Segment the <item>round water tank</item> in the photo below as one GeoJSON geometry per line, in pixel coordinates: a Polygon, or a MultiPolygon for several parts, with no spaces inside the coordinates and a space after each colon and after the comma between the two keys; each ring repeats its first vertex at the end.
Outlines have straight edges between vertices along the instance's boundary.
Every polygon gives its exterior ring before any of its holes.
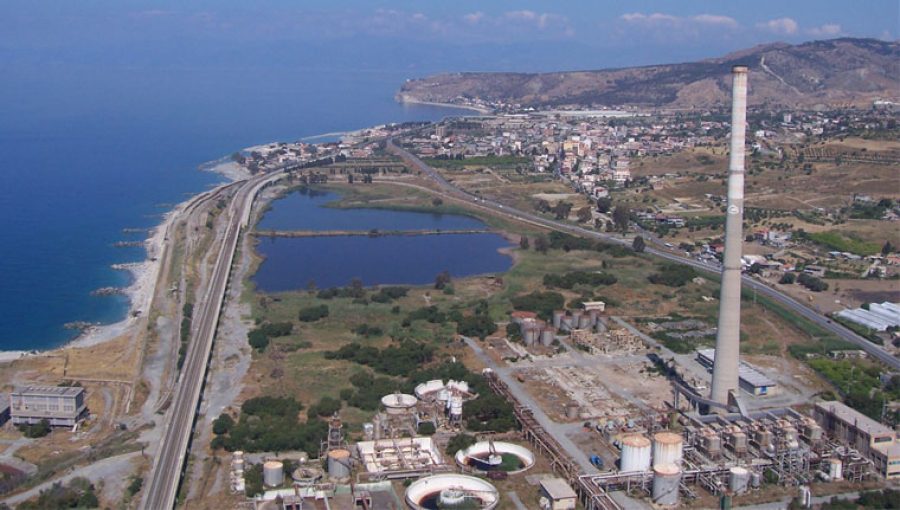
{"type": "Polygon", "coordinates": [[[370,441],[374,439],[374,424],[370,422],[363,423],[363,433],[365,440],[370,441]]]}
{"type": "Polygon", "coordinates": [[[733,467],[729,469],[729,489],[736,495],[742,494],[747,491],[750,481],[750,472],[745,468],[737,466],[739,467],[733,467]]]}
{"type": "Polygon", "coordinates": [[[566,413],[566,417],[571,420],[578,419],[579,415],[580,406],[575,403],[571,403],[566,405],[565,411],[566,413]]]}
{"type": "MultiPolygon", "coordinates": [[[[405,498],[408,507],[414,510],[425,510],[429,508],[444,507],[443,502],[459,501],[467,508],[472,508],[482,510],[491,510],[498,506],[500,498],[498,491],[493,485],[486,481],[472,476],[446,473],[424,477],[412,483],[406,490],[405,498]]],[[[456,506],[447,506],[451,509],[456,506]]]]}
{"type": "Polygon", "coordinates": [[[418,402],[415,396],[407,394],[396,393],[394,394],[386,395],[381,400],[382,404],[385,408],[386,412],[393,415],[400,414],[404,414],[410,412],[418,402]]]}
{"type": "Polygon", "coordinates": [[[327,465],[329,478],[337,479],[345,479],[350,477],[350,451],[345,449],[335,449],[327,452],[327,465]]]}
{"type": "Polygon", "coordinates": [[[830,459],[828,463],[828,473],[829,477],[833,480],[840,480],[842,477],[842,461],[838,459],[830,459]]]}
{"type": "Polygon", "coordinates": [[[679,503],[679,488],[681,477],[681,470],[677,465],[671,464],[662,464],[653,466],[652,501],[658,505],[665,506],[677,506],[679,503]]]}
{"type": "Polygon", "coordinates": [[[242,459],[234,459],[232,462],[232,470],[237,471],[243,471],[245,468],[245,461],[242,459]]]}
{"type": "Polygon", "coordinates": [[[649,471],[651,463],[651,442],[644,436],[637,434],[624,437],[621,442],[620,472],[643,471],[649,471]]]}
{"type": "Polygon", "coordinates": [[[522,332],[523,343],[527,346],[533,346],[538,341],[539,333],[540,333],[539,329],[532,327],[526,327],[528,328],[523,328],[522,332]]]}
{"type": "Polygon", "coordinates": [[[552,321],[553,327],[559,329],[562,325],[562,320],[565,315],[565,311],[559,310],[553,310],[552,321]]]}
{"type": "Polygon", "coordinates": [[[578,318],[578,326],[577,324],[578,329],[589,329],[592,325],[591,317],[587,315],[583,315],[578,318]]]}
{"type": "Polygon", "coordinates": [[[545,329],[541,332],[540,339],[540,343],[544,346],[548,346],[552,345],[555,339],[555,335],[553,330],[548,328],[549,329],[545,329]]]}
{"type": "Polygon", "coordinates": [[[653,437],[653,466],[669,464],[680,465],[682,460],[683,452],[683,439],[681,435],[671,432],[666,431],[657,433],[653,437]]]}
{"type": "Polygon", "coordinates": [[[283,463],[279,461],[268,461],[263,464],[263,479],[266,486],[273,487],[277,487],[283,484],[284,479],[283,468],[283,463]]]}
{"type": "Polygon", "coordinates": [[[761,487],[762,478],[760,472],[752,471],[750,475],[750,486],[755,489],[761,487]]]}
{"type": "Polygon", "coordinates": [[[454,395],[450,401],[450,414],[451,418],[455,419],[459,419],[462,417],[463,409],[463,400],[461,396],[454,395]]]}

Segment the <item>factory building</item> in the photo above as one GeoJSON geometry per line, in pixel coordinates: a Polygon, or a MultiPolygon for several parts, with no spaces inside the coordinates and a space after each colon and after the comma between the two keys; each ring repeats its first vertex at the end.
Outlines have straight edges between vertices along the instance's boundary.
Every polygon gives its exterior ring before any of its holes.
{"type": "Polygon", "coordinates": [[[816,403],[814,411],[814,416],[817,422],[830,434],[836,439],[856,449],[863,455],[873,461],[877,471],[887,478],[900,478],[900,445],[893,430],[840,402],[834,401],[816,403]]]}
{"type": "MultiPolygon", "coordinates": [[[[776,386],[776,382],[769,378],[746,362],[740,361],[738,370],[739,378],[739,385],[741,389],[753,395],[758,396],[768,395],[775,392],[776,386]]],[[[701,349],[697,351],[697,360],[706,367],[710,368],[714,366],[715,358],[715,349],[701,349]]]]}
{"type": "Polygon", "coordinates": [[[540,481],[541,493],[549,502],[549,510],[571,510],[576,508],[577,498],[577,494],[563,478],[545,478],[540,481]]]}
{"type": "Polygon", "coordinates": [[[10,403],[11,417],[13,425],[28,424],[36,424],[43,420],[47,420],[51,426],[72,427],[87,415],[87,408],[85,402],[85,390],[80,387],[30,386],[10,392],[10,403]]]}

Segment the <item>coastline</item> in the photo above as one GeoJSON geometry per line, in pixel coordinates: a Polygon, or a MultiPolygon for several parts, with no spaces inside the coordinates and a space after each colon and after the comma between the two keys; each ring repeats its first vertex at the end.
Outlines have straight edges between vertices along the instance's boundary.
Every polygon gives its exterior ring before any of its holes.
{"type": "MultiPolygon", "coordinates": [[[[190,196],[165,213],[161,223],[150,229],[150,235],[142,242],[146,252],[144,260],[138,262],[114,264],[113,269],[129,271],[132,281],[120,291],[129,302],[125,318],[115,322],[103,324],[94,324],[85,328],[75,337],[54,348],[29,350],[0,350],[0,363],[10,362],[26,357],[46,355],[70,348],[85,348],[108,342],[131,332],[140,320],[150,310],[162,264],[160,257],[165,248],[169,231],[189,203],[207,190],[190,196]]],[[[219,174],[230,183],[250,176],[228,156],[198,166],[200,170],[219,174]]]]}
{"type": "Polygon", "coordinates": [[[491,109],[468,105],[461,105],[450,103],[430,102],[407,97],[405,96],[399,96],[396,98],[399,103],[404,104],[432,106],[448,108],[462,109],[474,111],[482,115],[491,115],[495,112],[491,109]]]}

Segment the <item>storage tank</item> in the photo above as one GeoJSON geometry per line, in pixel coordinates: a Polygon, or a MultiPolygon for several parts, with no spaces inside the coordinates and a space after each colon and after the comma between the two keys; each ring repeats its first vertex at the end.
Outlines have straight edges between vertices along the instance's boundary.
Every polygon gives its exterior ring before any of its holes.
{"type": "Polygon", "coordinates": [[[650,440],[639,434],[626,436],[621,442],[622,446],[621,450],[620,467],[620,472],[643,471],[649,471],[651,464],[651,444],[650,440]]]}
{"type": "Polygon", "coordinates": [[[536,327],[527,327],[522,329],[521,334],[522,332],[523,343],[527,346],[534,346],[537,341],[538,341],[539,331],[536,327]]]}
{"type": "Polygon", "coordinates": [[[335,449],[327,452],[327,465],[329,477],[335,479],[345,479],[350,477],[350,451],[346,449],[335,449]]]}
{"type": "Polygon", "coordinates": [[[591,319],[589,315],[581,315],[578,319],[578,329],[588,329],[592,326],[591,319]]]}
{"type": "Polygon", "coordinates": [[[553,329],[547,328],[542,331],[540,337],[540,343],[544,346],[551,346],[555,338],[555,333],[553,329]]]}
{"type": "Polygon", "coordinates": [[[232,462],[232,471],[237,472],[241,472],[242,474],[245,468],[245,461],[242,459],[234,459],[232,462]]]}
{"type": "Polygon", "coordinates": [[[578,404],[574,403],[566,404],[565,413],[567,418],[571,420],[579,419],[579,412],[580,408],[578,404]]]}
{"type": "Polygon", "coordinates": [[[588,313],[591,320],[591,326],[595,326],[598,325],[600,312],[597,310],[590,310],[588,313]]]}
{"type": "Polygon", "coordinates": [[[652,499],[655,504],[662,506],[677,506],[679,503],[679,488],[681,477],[681,470],[677,465],[671,464],[662,464],[653,466],[652,499]]]}
{"type": "Polygon", "coordinates": [[[450,404],[449,413],[451,421],[457,422],[462,419],[463,409],[463,401],[462,397],[458,395],[453,395],[450,400],[450,404]]]}
{"type": "Polygon", "coordinates": [[[562,327],[562,321],[565,315],[565,311],[561,310],[554,310],[552,316],[552,321],[553,327],[558,329],[562,327]]]}
{"type": "Polygon", "coordinates": [[[652,453],[654,466],[670,464],[680,466],[682,461],[683,453],[683,439],[681,435],[672,432],[665,431],[657,433],[653,437],[653,449],[652,453]]]}
{"type": "Polygon", "coordinates": [[[840,480],[842,477],[842,461],[838,459],[829,459],[828,464],[828,473],[829,477],[833,480],[840,480]]]}
{"type": "Polygon", "coordinates": [[[284,477],[283,462],[272,460],[270,461],[266,461],[263,465],[263,479],[266,486],[273,487],[277,487],[283,485],[284,477]]]}
{"type": "Polygon", "coordinates": [[[500,499],[500,494],[494,486],[485,480],[471,476],[447,473],[428,476],[415,481],[406,490],[405,498],[408,507],[414,510],[425,510],[431,508],[469,508],[481,510],[492,510],[498,506],[500,499]]]}
{"type": "Polygon", "coordinates": [[[574,310],[571,314],[571,328],[575,329],[579,327],[581,317],[585,314],[580,310],[574,310]]]}
{"type": "Polygon", "coordinates": [[[365,440],[370,441],[374,439],[374,424],[370,422],[363,423],[363,433],[365,440]]]}
{"type": "Polygon", "coordinates": [[[750,472],[745,468],[737,466],[739,467],[733,467],[729,469],[729,488],[733,494],[738,495],[742,494],[747,491],[750,481],[750,472]]]}
{"type": "Polygon", "coordinates": [[[750,486],[755,489],[761,488],[762,477],[760,473],[756,471],[751,471],[750,476],[750,486]]]}

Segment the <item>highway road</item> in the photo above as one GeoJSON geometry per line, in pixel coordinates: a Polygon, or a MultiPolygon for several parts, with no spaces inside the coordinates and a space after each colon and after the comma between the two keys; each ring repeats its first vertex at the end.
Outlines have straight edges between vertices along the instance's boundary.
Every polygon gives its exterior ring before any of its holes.
{"type": "MultiPolygon", "coordinates": [[[[282,177],[281,171],[234,183],[236,190],[227,209],[228,222],[204,298],[195,308],[194,328],[172,402],[164,419],[164,428],[141,507],[148,510],[162,510],[174,507],[204,383],[211,351],[238,241],[242,230],[248,226],[252,205],[258,191],[268,183],[282,177]]],[[[191,203],[192,208],[200,202],[191,203]]]]}
{"type": "MultiPolygon", "coordinates": [[[[387,139],[387,149],[402,159],[408,164],[431,178],[447,196],[468,202],[492,212],[541,227],[628,246],[632,245],[630,241],[613,235],[559,221],[552,220],[479,197],[463,190],[448,181],[438,172],[414,155],[395,144],[392,139],[387,139]]],[[[883,349],[839,324],[834,322],[791,297],[746,275],[742,279],[742,286],[753,290],[776,301],[787,308],[840,338],[857,346],[893,369],[900,370],[900,360],[883,349]]],[[[665,250],[647,246],[644,251],[673,262],[689,265],[703,272],[719,274],[720,268],[665,250]]]]}

